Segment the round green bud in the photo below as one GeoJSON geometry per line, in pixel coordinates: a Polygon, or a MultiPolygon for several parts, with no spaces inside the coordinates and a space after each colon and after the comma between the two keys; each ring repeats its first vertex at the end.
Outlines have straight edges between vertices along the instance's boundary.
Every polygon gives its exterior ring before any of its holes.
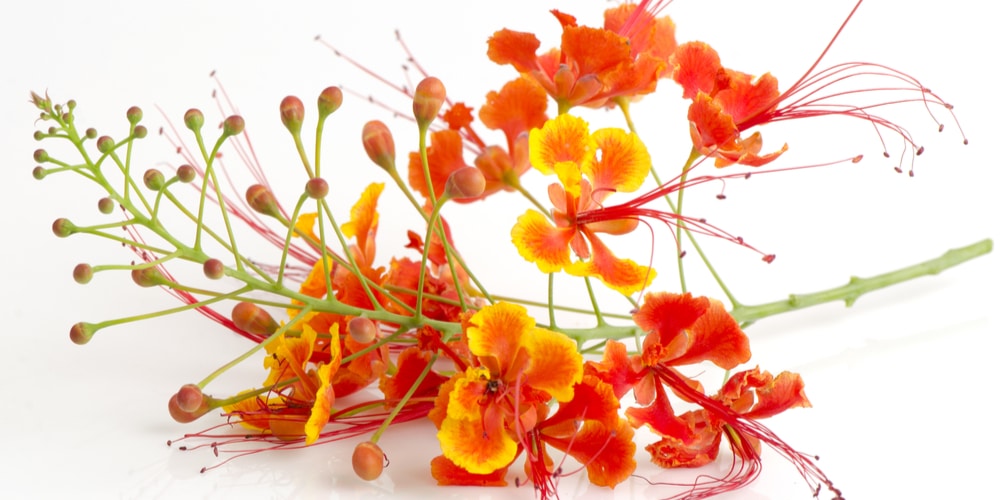
{"type": "Polygon", "coordinates": [[[135,124],[142,120],[143,115],[142,110],[136,106],[131,106],[126,112],[126,116],[130,124],[135,124]]]}
{"type": "Polygon", "coordinates": [[[167,282],[160,272],[154,267],[147,267],[149,268],[133,269],[131,272],[131,277],[134,282],[141,287],[153,287],[167,282]]]}
{"type": "Polygon", "coordinates": [[[100,213],[105,214],[111,214],[114,210],[115,204],[113,200],[107,197],[103,197],[98,200],[98,209],[100,213]]]}
{"type": "Polygon", "coordinates": [[[76,344],[83,345],[89,342],[97,330],[94,324],[81,322],[75,324],[71,327],[70,336],[71,340],[76,344]]]}
{"type": "Polygon", "coordinates": [[[46,169],[40,166],[36,166],[32,171],[32,176],[38,180],[42,180],[48,173],[46,169]]]}
{"type": "Polygon", "coordinates": [[[76,226],[72,222],[65,218],[59,218],[54,221],[51,227],[53,232],[57,237],[64,238],[76,232],[76,226]]]}
{"type": "Polygon", "coordinates": [[[72,99],[71,99],[67,101],[66,106],[68,109],[72,111],[77,105],[76,101],[72,99]]]}
{"type": "Polygon", "coordinates": [[[201,129],[204,124],[204,116],[200,110],[193,108],[184,113],[184,120],[185,126],[192,131],[197,131],[201,129]]]}
{"type": "Polygon", "coordinates": [[[137,125],[134,130],[133,135],[136,138],[141,139],[147,137],[148,131],[146,127],[142,125],[137,125]]]}
{"type": "Polygon", "coordinates": [[[40,131],[35,131],[33,135],[34,140],[39,141],[40,141],[46,138],[46,134],[44,132],[40,131]]]}
{"type": "Polygon", "coordinates": [[[38,149],[33,152],[33,157],[36,162],[43,163],[49,161],[49,156],[46,150],[42,149],[38,149]]]}
{"type": "Polygon", "coordinates": [[[95,139],[98,135],[98,133],[96,129],[91,127],[92,128],[87,128],[85,132],[85,137],[89,139],[95,139]]]}
{"type": "Polygon", "coordinates": [[[192,166],[184,164],[177,168],[176,173],[179,180],[184,183],[188,183],[194,180],[196,177],[197,172],[192,166]]]}
{"type": "Polygon", "coordinates": [[[325,197],[329,191],[329,185],[324,179],[316,177],[311,179],[306,183],[305,190],[309,197],[319,200],[325,197]]]}
{"type": "Polygon", "coordinates": [[[115,142],[111,137],[107,136],[102,136],[97,139],[97,148],[99,152],[104,153],[109,153],[114,150],[115,146],[115,142]]]}
{"type": "Polygon", "coordinates": [[[238,115],[233,115],[226,118],[223,123],[223,136],[230,136],[237,135],[243,132],[245,125],[244,119],[238,115]]]}
{"type": "Polygon", "coordinates": [[[156,169],[148,169],[143,176],[144,185],[150,190],[157,191],[163,187],[165,183],[165,179],[162,173],[156,169]]]}
{"type": "Polygon", "coordinates": [[[73,274],[74,281],[80,284],[86,284],[90,282],[93,276],[93,271],[90,265],[85,263],[81,263],[74,267],[73,274]]]}

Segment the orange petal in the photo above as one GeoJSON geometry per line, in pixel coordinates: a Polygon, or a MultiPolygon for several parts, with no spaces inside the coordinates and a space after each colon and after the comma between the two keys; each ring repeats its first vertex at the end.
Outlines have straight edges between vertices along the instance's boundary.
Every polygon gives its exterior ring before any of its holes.
{"type": "Polygon", "coordinates": [[[567,114],[563,114],[545,122],[541,128],[532,130],[529,137],[529,151],[531,164],[542,173],[547,175],[552,173],[556,164],[563,162],[572,162],[582,166],[585,162],[590,161],[594,153],[595,145],[590,135],[587,122],[577,117],[567,114]]]}
{"type": "Polygon", "coordinates": [[[379,197],[384,188],[384,183],[371,183],[365,189],[357,202],[352,206],[350,221],[342,224],[341,229],[346,237],[354,237],[357,242],[358,248],[369,258],[374,257],[375,242],[374,237],[378,224],[378,218],[377,205],[379,197]]]}
{"type": "Polygon", "coordinates": [[[724,401],[741,400],[743,395],[751,392],[755,393],[757,402],[750,408],[739,408],[732,404],[733,409],[741,413],[748,418],[757,419],[770,417],[789,409],[799,407],[811,407],[810,403],[804,392],[804,383],[798,374],[790,372],[782,372],[777,377],[773,377],[767,372],[761,372],[756,368],[734,374],[720,391],[719,395],[724,401]]]}
{"type": "Polygon", "coordinates": [[[479,112],[480,121],[488,128],[494,130],[503,130],[508,142],[508,150],[512,149],[513,143],[519,134],[542,126],[548,118],[546,114],[548,99],[544,89],[533,80],[525,77],[520,77],[505,84],[499,92],[491,91],[486,95],[486,102],[479,112]]]}
{"type": "Polygon", "coordinates": [[[628,39],[616,33],[603,29],[584,26],[564,27],[561,49],[567,60],[571,61],[578,75],[585,76],[589,74],[600,75],[605,72],[613,69],[620,64],[630,62],[630,49],[628,39]]]}
{"type": "Polygon", "coordinates": [[[487,474],[473,474],[458,466],[444,456],[437,456],[431,462],[431,472],[438,485],[447,486],[507,486],[505,478],[507,471],[506,467],[501,468],[487,474]]]}
{"type": "Polygon", "coordinates": [[[650,453],[652,462],[660,467],[669,468],[692,468],[704,466],[712,462],[717,458],[721,441],[721,434],[712,427],[707,427],[687,441],[682,440],[672,436],[664,436],[661,440],[646,446],[646,450],[650,453]]]}
{"type": "Polygon", "coordinates": [[[751,355],[748,338],[720,301],[710,300],[710,307],[688,330],[687,345],[685,351],[671,361],[672,365],[694,364],[703,361],[709,361],[724,369],[731,369],[738,365],[749,361],[751,355]]]}
{"type": "Polygon", "coordinates": [[[670,60],[673,65],[673,79],[684,88],[683,97],[687,99],[692,99],[700,92],[711,94],[715,88],[716,81],[719,71],[723,69],[720,58],[715,50],[705,42],[688,42],[677,47],[670,60]]]}
{"type": "Polygon", "coordinates": [[[323,428],[329,420],[331,410],[335,397],[333,386],[331,384],[332,376],[332,372],[339,368],[339,358],[336,365],[331,364],[324,364],[319,367],[317,375],[321,382],[321,384],[317,392],[315,401],[312,408],[304,429],[305,435],[305,444],[309,445],[317,440],[323,428]]]}
{"type": "Polygon", "coordinates": [[[654,270],[646,266],[642,266],[629,259],[619,259],[592,233],[587,235],[591,246],[591,259],[587,261],[579,261],[571,264],[564,269],[568,274],[585,277],[591,276],[599,278],[605,285],[625,295],[630,295],[640,290],[654,279],[656,275],[654,270]]]}
{"type": "Polygon", "coordinates": [[[318,213],[313,212],[311,213],[303,213],[299,215],[294,225],[296,232],[293,232],[293,237],[302,237],[304,236],[318,242],[320,240],[314,229],[318,213]]]}
{"type": "Polygon", "coordinates": [[[569,243],[577,232],[571,228],[556,228],[540,212],[529,210],[519,217],[511,232],[512,240],[520,255],[527,260],[536,264],[542,273],[551,273],[561,270],[570,264],[569,243]]]}
{"type": "Polygon", "coordinates": [[[505,373],[507,368],[513,363],[527,336],[535,330],[535,321],[527,314],[527,310],[520,305],[503,302],[498,303],[485,307],[471,317],[466,332],[470,351],[475,355],[481,357],[492,357],[496,359],[501,370],[505,373]]]}
{"type": "Polygon", "coordinates": [[[599,190],[606,190],[626,192],[632,192],[639,188],[646,178],[651,168],[651,160],[648,151],[637,135],[628,133],[623,130],[614,128],[605,128],[594,132],[593,136],[601,159],[584,165],[584,174],[588,176],[595,192],[595,198],[599,190]]]}
{"type": "Polygon", "coordinates": [[[741,129],[745,129],[749,126],[744,124],[747,120],[751,120],[758,115],[772,111],[777,107],[779,94],[777,79],[767,72],[754,82],[751,75],[731,70],[727,70],[729,81],[729,88],[718,92],[715,97],[727,114],[733,117],[734,121],[741,125],[741,129]]]}
{"type": "Polygon", "coordinates": [[[454,386],[450,393],[447,409],[447,418],[467,420],[481,420],[484,406],[480,404],[486,393],[486,383],[490,378],[490,372],[482,367],[469,367],[463,377],[456,378],[454,386]]]}
{"type": "Polygon", "coordinates": [[[530,33],[513,31],[508,29],[503,29],[494,33],[488,41],[488,49],[487,56],[494,62],[498,64],[512,64],[520,73],[528,72],[535,69],[535,55],[540,43],[536,37],[530,33]]]}
{"type": "Polygon", "coordinates": [[[586,466],[589,480],[595,485],[612,487],[629,478],[636,467],[634,433],[632,427],[623,419],[617,419],[614,425],[609,427],[597,421],[587,420],[573,435],[558,438],[546,436],[545,443],[570,455],[586,466]]]}
{"type": "Polygon", "coordinates": [[[442,117],[448,125],[449,129],[458,130],[468,126],[473,122],[472,108],[460,102],[450,107],[443,115],[442,117]]]}
{"type": "Polygon", "coordinates": [[[440,430],[437,435],[444,455],[457,466],[473,474],[488,474],[510,465],[516,455],[517,444],[502,427],[484,428],[482,421],[447,418],[443,422],[440,430]]]}
{"type": "Polygon", "coordinates": [[[532,387],[546,392],[562,403],[573,398],[573,386],[581,381],[583,369],[582,365],[583,361],[574,341],[563,334],[540,328],[535,328],[522,339],[523,345],[529,356],[529,364],[524,373],[523,383],[532,387]]]}

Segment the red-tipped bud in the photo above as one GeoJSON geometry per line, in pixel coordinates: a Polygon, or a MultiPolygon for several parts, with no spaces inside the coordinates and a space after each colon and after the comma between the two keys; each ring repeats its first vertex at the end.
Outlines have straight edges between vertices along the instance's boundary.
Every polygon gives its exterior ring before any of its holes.
{"type": "Polygon", "coordinates": [[[387,126],[381,121],[374,120],[366,123],[363,128],[362,137],[364,147],[370,159],[377,165],[385,170],[390,172],[395,170],[395,150],[393,137],[387,126]]]}
{"type": "Polygon", "coordinates": [[[95,139],[98,135],[98,131],[94,128],[87,128],[85,131],[85,136],[89,139],[95,139]]]}
{"type": "Polygon", "coordinates": [[[111,137],[107,136],[102,136],[98,138],[96,143],[98,151],[102,153],[109,153],[114,150],[115,146],[115,142],[111,137]]]}
{"type": "Polygon", "coordinates": [[[233,115],[226,118],[223,122],[223,135],[227,137],[242,133],[245,127],[245,121],[240,115],[233,115]]]}
{"type": "Polygon", "coordinates": [[[279,107],[281,120],[283,124],[293,135],[297,135],[300,131],[303,123],[305,110],[302,102],[298,97],[292,96],[287,96],[281,102],[279,107]]]}
{"type": "Polygon", "coordinates": [[[83,345],[89,342],[97,330],[96,325],[90,323],[81,322],[74,324],[70,331],[70,338],[76,345],[83,345]]]}
{"type": "Polygon", "coordinates": [[[148,131],[146,127],[142,125],[137,125],[134,129],[133,133],[133,137],[140,139],[144,138],[148,135],[148,131]]]}
{"type": "Polygon", "coordinates": [[[381,474],[385,467],[385,456],[382,450],[374,443],[370,441],[365,441],[357,445],[352,456],[352,465],[355,472],[360,478],[366,481],[371,481],[377,479],[381,474]]]}
{"type": "Polygon", "coordinates": [[[93,271],[91,265],[84,263],[76,265],[73,271],[73,277],[76,282],[80,284],[86,284],[90,282],[93,276],[93,271]]]}
{"type": "Polygon", "coordinates": [[[157,191],[163,187],[165,183],[165,179],[162,173],[156,169],[148,169],[143,176],[144,185],[150,190],[157,191]]]}
{"type": "Polygon", "coordinates": [[[352,339],[359,343],[364,344],[372,342],[377,335],[378,329],[374,322],[367,318],[361,317],[353,317],[348,323],[347,327],[352,339]]]}
{"type": "MultiPolygon", "coordinates": [[[[45,133],[41,131],[35,131],[33,135],[33,137],[36,141],[40,141],[46,138],[47,137],[46,133],[45,133]]],[[[50,127],[50,134],[52,133],[50,127]]]]}
{"type": "Polygon", "coordinates": [[[97,204],[99,212],[103,214],[111,214],[114,210],[115,204],[113,200],[107,197],[103,197],[99,199],[97,204]]]}
{"type": "Polygon", "coordinates": [[[40,180],[44,179],[48,172],[46,169],[40,166],[36,166],[32,171],[32,175],[36,180],[40,180]]]}
{"type": "Polygon", "coordinates": [[[224,264],[218,259],[214,258],[210,258],[204,262],[203,267],[204,275],[210,279],[220,279],[224,276],[225,268],[224,264]]]}
{"type": "Polygon", "coordinates": [[[276,200],[271,192],[267,187],[260,184],[256,184],[251,186],[247,189],[245,197],[247,202],[251,208],[259,213],[277,218],[281,217],[280,211],[276,200]]]}
{"type": "Polygon", "coordinates": [[[159,270],[154,267],[146,267],[148,268],[134,269],[131,272],[131,278],[136,284],[142,287],[151,287],[163,284],[165,284],[167,281],[159,271],[159,270]]]}
{"type": "Polygon", "coordinates": [[[309,197],[319,200],[325,197],[329,191],[329,185],[324,179],[316,177],[311,179],[306,183],[305,190],[309,197]]]}
{"type": "Polygon", "coordinates": [[[452,172],[447,179],[444,192],[446,197],[457,199],[475,198],[481,195],[485,191],[486,181],[484,175],[478,168],[472,167],[463,167],[452,172]]]}
{"type": "Polygon", "coordinates": [[[39,163],[43,163],[49,161],[49,156],[46,150],[42,149],[38,149],[34,151],[33,156],[34,160],[39,163]]]}
{"type": "Polygon", "coordinates": [[[139,107],[133,106],[126,111],[126,116],[128,120],[131,124],[137,124],[142,119],[143,115],[142,111],[139,107]]]}
{"type": "Polygon", "coordinates": [[[63,218],[59,218],[54,221],[52,225],[52,231],[57,237],[64,238],[76,232],[76,227],[70,220],[63,218]]]}
{"type": "Polygon", "coordinates": [[[326,87],[320,94],[317,101],[320,118],[322,120],[337,110],[341,105],[343,101],[343,93],[339,87],[326,87]]]}
{"type": "Polygon", "coordinates": [[[184,113],[184,120],[185,126],[189,129],[196,132],[200,130],[204,123],[204,116],[200,110],[193,108],[184,113]]]}
{"type": "Polygon", "coordinates": [[[184,183],[188,183],[192,181],[196,178],[196,170],[189,165],[184,164],[177,168],[176,173],[179,180],[184,183]]]}
{"type": "Polygon", "coordinates": [[[427,77],[418,84],[415,90],[413,98],[413,112],[417,122],[421,128],[425,127],[437,118],[439,112],[446,98],[446,91],[444,85],[438,78],[432,77],[427,77]]]}
{"type": "Polygon", "coordinates": [[[208,398],[202,398],[202,404],[193,411],[185,411],[180,406],[178,394],[174,394],[170,399],[168,405],[168,410],[172,418],[179,423],[188,423],[193,421],[208,413],[211,409],[208,398]]]}
{"type": "Polygon", "coordinates": [[[201,388],[194,384],[184,384],[176,394],[176,400],[178,408],[183,411],[188,413],[195,412],[205,403],[205,398],[201,388]]]}
{"type": "Polygon", "coordinates": [[[232,310],[231,317],[236,326],[245,331],[253,334],[269,336],[275,332],[279,326],[269,313],[255,304],[248,302],[239,302],[232,310]]]}

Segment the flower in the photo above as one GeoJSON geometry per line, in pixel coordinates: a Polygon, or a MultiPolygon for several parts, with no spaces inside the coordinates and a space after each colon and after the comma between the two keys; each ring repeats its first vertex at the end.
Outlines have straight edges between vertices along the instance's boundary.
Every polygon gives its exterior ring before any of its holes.
{"type": "Polygon", "coordinates": [[[505,29],[495,32],[489,41],[488,57],[497,64],[510,64],[523,75],[532,77],[555,99],[561,113],[577,105],[599,107],[608,105],[620,98],[634,98],[655,91],[658,78],[669,77],[668,59],[676,44],[674,37],[674,25],[668,17],[654,19],[654,13],[663,7],[647,10],[649,2],[643,2],[641,6],[626,4],[606,10],[604,28],[578,26],[574,17],[556,10],[551,11],[563,27],[561,46],[540,55],[535,54],[541,43],[533,34],[505,29]]]}
{"type": "Polygon", "coordinates": [[[579,223],[577,213],[599,207],[611,193],[636,191],[650,170],[650,159],[646,148],[636,136],[614,128],[601,129],[590,135],[586,121],[570,115],[561,115],[532,132],[529,139],[533,167],[545,174],[556,174],[561,182],[549,186],[549,197],[554,206],[551,223],[541,212],[529,210],[519,217],[510,235],[521,256],[537,265],[540,270],[547,273],[563,270],[572,275],[597,277],[610,287],[624,294],[630,294],[638,290],[655,277],[655,271],[630,260],[616,258],[596,233],[623,234],[636,228],[637,219],[629,218],[588,223],[579,223]],[[571,262],[570,249],[581,261],[571,262]]]}
{"type": "MultiPolygon", "coordinates": [[[[524,434],[534,429],[549,400],[564,402],[573,399],[574,387],[582,379],[582,358],[571,339],[559,333],[536,327],[534,321],[522,306],[501,302],[483,308],[469,318],[463,331],[476,364],[459,373],[441,387],[432,417],[439,429],[438,435],[444,458],[456,467],[475,475],[487,475],[509,466],[516,456],[519,442],[524,439],[524,434]]],[[[440,483],[455,484],[465,477],[435,476],[440,483]]],[[[431,469],[437,474],[452,470],[447,465],[431,469]]]]}

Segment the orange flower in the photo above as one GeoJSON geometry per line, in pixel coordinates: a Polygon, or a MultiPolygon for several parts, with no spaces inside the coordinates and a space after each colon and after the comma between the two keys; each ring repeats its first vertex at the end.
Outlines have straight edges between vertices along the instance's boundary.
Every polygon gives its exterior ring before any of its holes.
{"type": "Polygon", "coordinates": [[[616,258],[598,237],[596,233],[623,234],[635,229],[637,221],[634,217],[581,224],[576,218],[580,212],[596,208],[612,193],[636,191],[650,170],[650,159],[645,147],[638,138],[619,129],[600,129],[591,136],[586,122],[574,116],[561,115],[549,121],[540,129],[533,130],[529,138],[532,165],[544,174],[556,174],[561,182],[549,186],[549,197],[554,206],[552,223],[540,212],[529,210],[519,218],[512,231],[512,239],[522,257],[536,264],[542,272],[549,273],[563,270],[575,276],[596,276],[610,287],[624,294],[630,294],[640,289],[655,276],[655,271],[630,260],[616,258]],[[570,250],[582,261],[571,262],[570,250]]]}
{"type": "Polygon", "coordinates": [[[552,11],[563,27],[561,47],[536,56],[540,43],[533,34],[503,29],[493,34],[489,41],[488,57],[498,64],[510,64],[520,72],[533,78],[557,101],[561,113],[576,105],[596,107],[610,105],[616,98],[633,98],[655,91],[658,78],[669,77],[668,59],[676,44],[674,37],[674,25],[668,17],[656,19],[655,15],[663,6],[649,8],[649,1],[644,1],[641,5],[627,4],[606,10],[604,28],[578,26],[574,17],[557,11],[552,11]]]}
{"type": "MultiPolygon", "coordinates": [[[[572,400],[575,386],[582,378],[582,359],[573,341],[564,335],[537,327],[522,306],[505,303],[498,303],[483,308],[468,320],[465,331],[469,347],[477,365],[456,374],[442,389],[438,396],[435,422],[440,421],[438,436],[445,459],[462,470],[475,475],[488,475],[506,467],[513,461],[526,432],[530,432],[546,409],[545,403],[552,399],[562,402],[572,400]]],[[[449,476],[435,476],[440,483],[453,484],[462,479],[449,476]]],[[[437,474],[448,471],[449,467],[438,466],[431,470],[437,474]]]]}

